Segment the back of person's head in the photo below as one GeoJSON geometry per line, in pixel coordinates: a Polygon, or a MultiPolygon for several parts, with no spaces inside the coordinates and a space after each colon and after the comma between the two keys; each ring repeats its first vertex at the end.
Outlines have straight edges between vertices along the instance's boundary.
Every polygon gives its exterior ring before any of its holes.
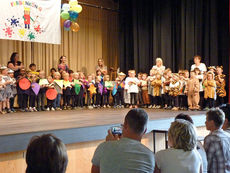
{"type": "Polygon", "coordinates": [[[193,124],[186,120],[180,119],[175,120],[177,121],[172,122],[168,133],[169,137],[170,142],[171,140],[172,146],[173,148],[178,149],[182,149],[185,151],[190,151],[194,149],[196,145],[197,141],[197,137],[195,128],[193,125],[193,124]]]}
{"type": "Polygon", "coordinates": [[[224,123],[225,119],[225,114],[222,110],[218,109],[212,109],[210,110],[206,113],[207,117],[208,122],[209,121],[213,121],[216,128],[221,128],[224,123]]]}
{"type": "Polygon", "coordinates": [[[143,134],[145,131],[147,127],[148,118],[148,114],[142,109],[136,108],[137,109],[133,109],[128,112],[125,118],[125,121],[133,132],[139,135],[143,134]]]}
{"type": "Polygon", "coordinates": [[[220,107],[220,108],[225,114],[225,119],[229,120],[228,121],[228,125],[230,126],[230,104],[226,104],[226,105],[220,107]]]}
{"type": "Polygon", "coordinates": [[[194,124],[193,120],[192,119],[189,115],[182,113],[178,114],[175,118],[175,120],[180,119],[186,120],[193,124],[194,124]]]}
{"type": "Polygon", "coordinates": [[[26,162],[27,164],[26,173],[65,173],[68,161],[67,152],[66,153],[66,148],[63,142],[52,134],[47,134],[40,136],[36,136],[32,138],[28,146],[26,154],[26,162]]]}

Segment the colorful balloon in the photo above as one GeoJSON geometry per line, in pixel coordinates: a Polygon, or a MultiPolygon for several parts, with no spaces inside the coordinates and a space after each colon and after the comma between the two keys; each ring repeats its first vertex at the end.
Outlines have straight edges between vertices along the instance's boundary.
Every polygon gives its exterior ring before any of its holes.
{"type": "Polygon", "coordinates": [[[65,2],[62,6],[62,10],[65,11],[69,11],[70,7],[70,5],[66,3],[65,2]]]}
{"type": "Polygon", "coordinates": [[[75,21],[77,19],[78,15],[78,13],[74,11],[69,11],[69,15],[71,20],[75,21]]]}
{"type": "Polygon", "coordinates": [[[70,27],[73,32],[78,32],[80,29],[80,27],[77,22],[72,22],[72,23],[71,27],[70,27]]]}
{"type": "Polygon", "coordinates": [[[82,6],[81,5],[77,5],[76,12],[79,13],[82,11],[82,6]]]}
{"type": "Polygon", "coordinates": [[[64,23],[64,27],[69,28],[70,27],[72,22],[70,20],[66,20],[64,23]]]}
{"type": "Polygon", "coordinates": [[[62,19],[66,19],[65,20],[69,19],[69,13],[67,11],[63,11],[61,14],[62,19]]]}

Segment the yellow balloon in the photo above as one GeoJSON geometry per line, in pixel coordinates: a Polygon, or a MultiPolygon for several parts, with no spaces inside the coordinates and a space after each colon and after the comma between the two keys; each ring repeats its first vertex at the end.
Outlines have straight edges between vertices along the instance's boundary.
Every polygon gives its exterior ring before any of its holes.
{"type": "Polygon", "coordinates": [[[78,5],[78,2],[76,1],[70,1],[69,3],[70,7],[73,7],[78,5]]]}
{"type": "Polygon", "coordinates": [[[76,12],[79,13],[82,11],[82,6],[81,5],[77,5],[76,12]]]}
{"type": "Polygon", "coordinates": [[[74,11],[77,12],[77,6],[75,7],[70,7],[70,11],[74,11]]]}
{"type": "Polygon", "coordinates": [[[72,22],[71,26],[71,30],[74,32],[78,32],[80,29],[80,27],[77,22],[72,22]]]}

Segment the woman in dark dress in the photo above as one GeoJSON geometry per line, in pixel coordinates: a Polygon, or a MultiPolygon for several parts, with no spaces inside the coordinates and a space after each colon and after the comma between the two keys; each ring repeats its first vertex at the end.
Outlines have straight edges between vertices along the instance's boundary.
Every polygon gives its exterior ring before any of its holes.
{"type": "Polygon", "coordinates": [[[19,54],[16,52],[12,53],[12,54],[10,58],[10,60],[7,65],[8,68],[14,71],[14,77],[17,78],[20,72],[20,69],[24,68],[24,66],[22,62],[20,61],[19,60],[19,54]]]}

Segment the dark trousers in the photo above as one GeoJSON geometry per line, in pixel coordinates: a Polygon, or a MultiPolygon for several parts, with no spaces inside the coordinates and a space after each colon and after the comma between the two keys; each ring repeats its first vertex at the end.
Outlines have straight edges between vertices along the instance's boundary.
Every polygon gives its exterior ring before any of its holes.
{"type": "Polygon", "coordinates": [[[51,100],[47,99],[47,108],[51,108],[54,107],[54,100],[51,100]]]}
{"type": "Polygon", "coordinates": [[[13,108],[14,104],[14,102],[16,95],[14,95],[14,96],[10,98],[10,108],[13,108]]]}
{"type": "Polygon", "coordinates": [[[30,95],[29,98],[29,107],[35,107],[36,95],[30,95]]]}
{"type": "Polygon", "coordinates": [[[19,107],[22,109],[24,109],[28,107],[28,95],[26,94],[18,94],[18,99],[19,107]]]}
{"type": "Polygon", "coordinates": [[[187,100],[187,96],[185,95],[180,95],[178,96],[179,102],[179,107],[182,108],[187,108],[188,106],[187,100]]]}
{"type": "Polygon", "coordinates": [[[45,99],[45,93],[38,93],[37,98],[37,107],[40,108],[40,107],[44,108],[45,103],[44,105],[45,99]]]}
{"type": "Polygon", "coordinates": [[[108,90],[106,94],[103,94],[103,105],[109,105],[109,103],[110,91],[108,90]]]}
{"type": "Polygon", "coordinates": [[[94,104],[94,95],[91,96],[89,91],[87,91],[87,106],[92,106],[90,105],[94,104]]]}
{"type": "Polygon", "coordinates": [[[120,105],[124,105],[124,89],[118,89],[116,94],[117,96],[117,104],[120,105]]]}
{"type": "Polygon", "coordinates": [[[84,95],[84,91],[85,90],[81,89],[78,95],[78,105],[79,107],[83,107],[84,105],[84,97],[83,99],[84,95]]]}
{"type": "Polygon", "coordinates": [[[63,94],[63,105],[66,106],[70,106],[71,96],[72,95],[69,95],[63,94]]]}
{"type": "Polygon", "coordinates": [[[179,107],[179,103],[178,100],[179,102],[178,96],[173,96],[171,97],[172,101],[172,105],[175,107],[179,107]]]}
{"type": "Polygon", "coordinates": [[[130,104],[133,105],[137,105],[137,98],[138,100],[137,96],[138,98],[138,93],[130,93],[130,104]]]}
{"type": "Polygon", "coordinates": [[[154,105],[161,105],[161,97],[159,96],[155,96],[153,97],[154,103],[154,105]]]}
{"type": "Polygon", "coordinates": [[[167,106],[171,105],[170,104],[170,95],[169,97],[168,93],[164,93],[166,94],[162,94],[162,106],[168,105],[167,106]]]}
{"type": "Polygon", "coordinates": [[[96,96],[96,104],[97,106],[101,106],[102,104],[101,103],[102,99],[102,95],[99,93],[97,93],[96,96]]]}
{"type": "Polygon", "coordinates": [[[206,103],[206,107],[213,108],[215,104],[215,100],[212,98],[207,98],[206,103]]]}
{"type": "Polygon", "coordinates": [[[205,108],[206,102],[205,104],[206,100],[204,98],[204,91],[201,91],[200,93],[199,91],[200,97],[199,105],[201,109],[205,108]]]}
{"type": "Polygon", "coordinates": [[[217,96],[216,105],[216,107],[220,106],[224,104],[224,97],[217,96]]]}
{"type": "Polygon", "coordinates": [[[140,105],[144,104],[142,95],[142,91],[139,91],[138,96],[138,100],[140,105]]]}
{"type": "Polygon", "coordinates": [[[150,105],[154,105],[154,97],[153,96],[149,94],[150,104],[150,105]]]}

